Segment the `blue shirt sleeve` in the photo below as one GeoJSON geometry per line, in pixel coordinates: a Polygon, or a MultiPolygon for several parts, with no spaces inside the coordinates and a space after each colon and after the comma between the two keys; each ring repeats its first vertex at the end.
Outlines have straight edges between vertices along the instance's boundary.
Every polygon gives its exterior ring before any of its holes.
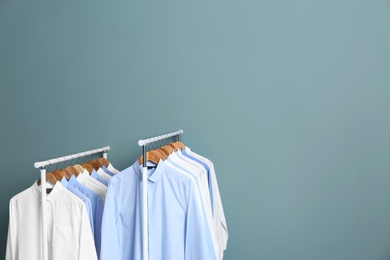
{"type": "Polygon", "coordinates": [[[187,219],[186,223],[185,238],[185,259],[188,260],[212,260],[216,259],[212,243],[210,239],[210,234],[208,229],[206,220],[203,214],[202,205],[197,190],[194,185],[189,191],[188,196],[187,219]]]}

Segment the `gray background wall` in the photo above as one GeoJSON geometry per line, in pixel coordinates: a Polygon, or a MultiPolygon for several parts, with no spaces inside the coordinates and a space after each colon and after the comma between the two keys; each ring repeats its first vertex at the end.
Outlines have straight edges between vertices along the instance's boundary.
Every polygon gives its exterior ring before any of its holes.
{"type": "Polygon", "coordinates": [[[141,154],[136,140],[182,128],[184,141],[189,147],[214,161],[222,195],[230,236],[225,259],[352,259],[357,260],[390,259],[390,72],[390,4],[389,0],[271,1],[53,1],[0,0],[0,160],[2,180],[0,184],[0,255],[4,255],[8,222],[8,202],[12,196],[29,187],[40,173],[32,165],[37,161],[108,145],[112,147],[108,157],[116,167],[122,169],[130,165],[141,154]]]}

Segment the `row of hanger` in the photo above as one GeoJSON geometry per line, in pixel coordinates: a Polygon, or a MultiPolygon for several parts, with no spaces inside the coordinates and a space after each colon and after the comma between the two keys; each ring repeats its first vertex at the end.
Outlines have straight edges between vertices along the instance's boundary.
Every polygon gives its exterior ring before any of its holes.
{"type": "MultiPolygon", "coordinates": [[[[98,159],[89,161],[83,164],[78,164],[61,169],[57,169],[51,172],[46,172],[46,181],[54,184],[59,181],[64,177],[69,180],[73,174],[76,177],[86,169],[91,174],[93,170],[97,170],[103,166],[103,165],[107,167],[110,163],[107,159],[102,157],[98,159]]],[[[147,152],[146,155],[147,160],[155,164],[158,164],[160,160],[166,160],[169,155],[175,151],[184,149],[186,147],[181,141],[177,141],[147,152]]],[[[143,164],[143,155],[139,159],[139,164],[143,164]]],[[[40,178],[37,184],[40,185],[40,178]]]]}
{"type": "MultiPolygon", "coordinates": [[[[64,177],[68,180],[70,179],[73,174],[76,177],[85,170],[87,170],[90,174],[94,170],[98,171],[97,170],[103,166],[103,165],[107,167],[110,163],[107,159],[102,157],[102,158],[97,159],[95,160],[91,160],[83,164],[78,164],[71,166],[69,166],[63,169],[57,169],[51,172],[47,172],[46,175],[46,181],[51,183],[54,184],[58,181],[60,181],[64,177]]],[[[40,185],[40,179],[39,179],[37,184],[40,185]]]]}
{"type": "MultiPolygon", "coordinates": [[[[151,162],[155,164],[158,164],[160,160],[166,160],[168,156],[174,152],[174,151],[181,150],[185,149],[186,146],[180,141],[170,143],[166,145],[156,149],[148,151],[146,154],[147,161],[151,162]]],[[[143,157],[142,155],[139,159],[139,164],[142,165],[143,161],[143,157]]]]}

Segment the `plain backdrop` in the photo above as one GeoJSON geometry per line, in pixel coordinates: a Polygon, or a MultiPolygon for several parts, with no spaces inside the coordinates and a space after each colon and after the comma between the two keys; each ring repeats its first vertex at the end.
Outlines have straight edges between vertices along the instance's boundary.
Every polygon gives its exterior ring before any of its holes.
{"type": "Polygon", "coordinates": [[[390,260],[390,0],[268,1],[180,1],[0,0],[0,256],[5,254],[8,219],[8,204],[11,197],[29,187],[39,176],[39,171],[32,166],[34,162],[104,146],[111,145],[108,157],[115,167],[122,169],[132,164],[142,152],[136,143],[140,139],[180,129],[184,129],[183,142],[195,151],[211,159],[215,165],[229,230],[229,240],[224,259],[305,260],[390,260]]]}

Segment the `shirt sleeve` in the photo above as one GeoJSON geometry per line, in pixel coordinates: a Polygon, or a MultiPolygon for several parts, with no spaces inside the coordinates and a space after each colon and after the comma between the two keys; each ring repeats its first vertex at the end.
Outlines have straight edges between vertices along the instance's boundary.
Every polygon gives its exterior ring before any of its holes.
{"type": "Polygon", "coordinates": [[[14,225],[13,220],[15,216],[13,216],[13,205],[12,200],[10,200],[9,207],[9,220],[8,233],[6,251],[6,255],[5,260],[16,260],[15,251],[16,253],[16,231],[14,225]]]}
{"type": "Polygon", "coordinates": [[[80,236],[79,241],[79,260],[98,260],[97,255],[95,247],[94,240],[91,229],[85,204],[82,205],[81,220],[80,236]]]}
{"type": "Polygon", "coordinates": [[[220,254],[223,255],[223,250],[226,250],[228,238],[228,231],[225,217],[221,198],[218,185],[216,176],[213,163],[209,161],[210,172],[212,184],[214,188],[213,190],[214,196],[214,218],[217,235],[217,238],[218,236],[220,241],[219,243],[221,251],[220,254]]]}
{"type": "Polygon", "coordinates": [[[89,221],[90,226],[93,234],[94,236],[94,229],[95,231],[94,227],[93,216],[91,202],[89,198],[88,197],[85,201],[86,208],[89,221]]]}
{"type": "Polygon", "coordinates": [[[116,182],[109,181],[109,184],[106,195],[106,200],[103,213],[102,225],[101,234],[101,241],[100,260],[122,260],[118,229],[116,220],[119,212],[118,207],[119,202],[117,198],[117,192],[118,186],[116,182]]]}
{"type": "Polygon", "coordinates": [[[189,190],[188,199],[187,218],[186,229],[185,252],[185,260],[211,260],[216,259],[210,233],[207,225],[207,221],[204,215],[201,202],[200,195],[196,188],[194,182],[189,190]]]}

